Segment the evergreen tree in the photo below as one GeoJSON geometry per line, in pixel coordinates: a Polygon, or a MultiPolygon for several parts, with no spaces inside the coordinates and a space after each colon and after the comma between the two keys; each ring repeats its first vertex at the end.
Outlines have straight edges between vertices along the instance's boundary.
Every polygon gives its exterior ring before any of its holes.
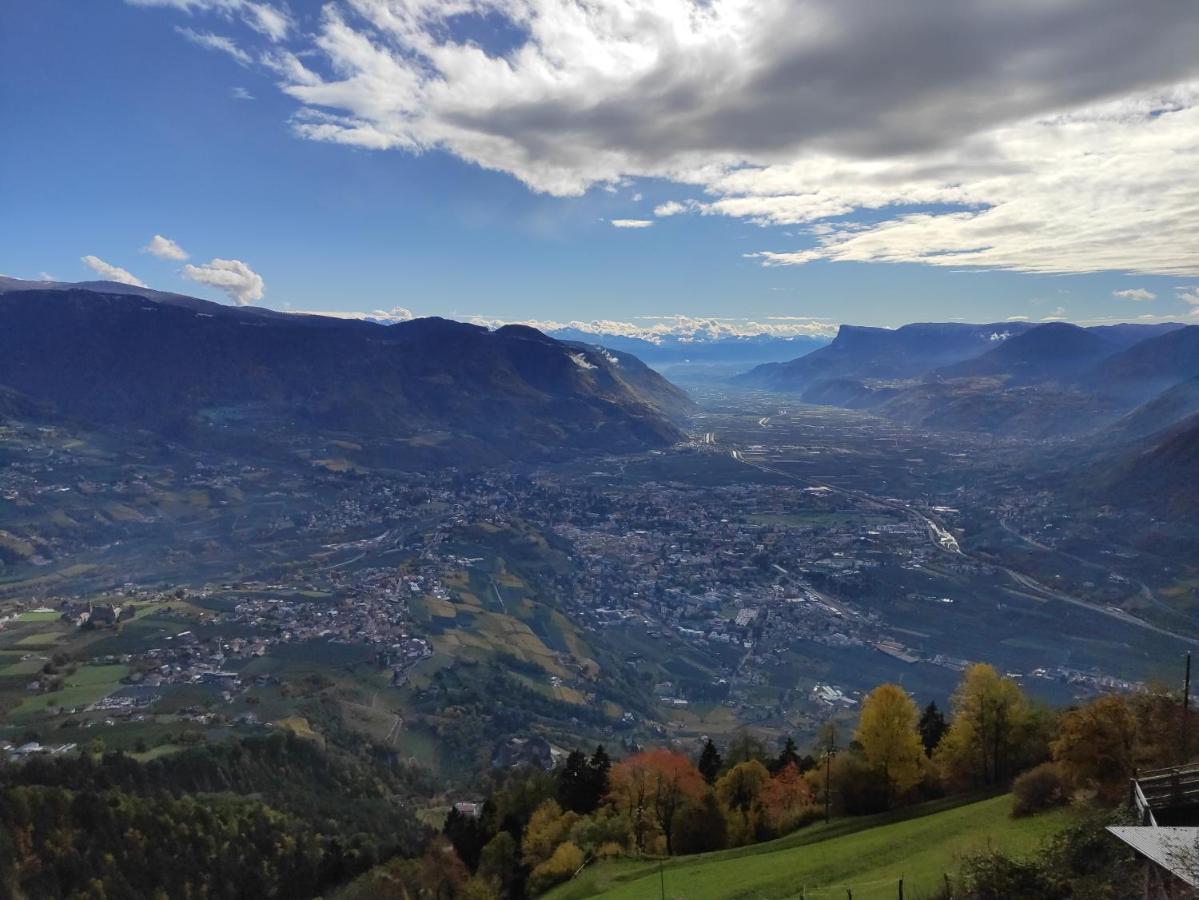
{"type": "Polygon", "coordinates": [[[798,748],[791,736],[787,736],[784,746],[776,759],[772,761],[769,767],[772,774],[776,774],[786,769],[788,765],[793,765],[800,770],[801,759],[798,753],[798,748]]]}
{"type": "Polygon", "coordinates": [[[595,795],[595,778],[584,753],[573,749],[557,772],[557,783],[556,794],[558,802],[562,808],[582,814],[586,814],[594,810],[598,799],[595,795]]]}
{"type": "Polygon", "coordinates": [[[460,858],[472,873],[477,869],[482,850],[491,836],[486,833],[480,818],[460,813],[457,808],[452,807],[444,824],[443,833],[449,840],[460,858]]]}
{"type": "Polygon", "coordinates": [[[603,745],[598,745],[588,763],[590,786],[589,802],[591,807],[583,812],[594,811],[609,791],[609,774],[612,766],[612,762],[603,745]]]}
{"type": "Polygon", "coordinates": [[[944,716],[937,706],[935,702],[931,702],[924,708],[919,721],[918,728],[925,751],[930,757],[947,729],[948,725],[944,716]]]}
{"type": "Polygon", "coordinates": [[[722,757],[713,741],[709,737],[699,757],[697,767],[708,784],[714,784],[721,770],[723,763],[722,757]]]}

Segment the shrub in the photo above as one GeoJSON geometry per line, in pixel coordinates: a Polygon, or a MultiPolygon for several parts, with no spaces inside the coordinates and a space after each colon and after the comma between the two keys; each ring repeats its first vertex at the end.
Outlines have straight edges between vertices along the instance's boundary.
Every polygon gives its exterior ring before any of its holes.
{"type": "Polygon", "coordinates": [[[1012,815],[1017,817],[1029,815],[1064,804],[1069,797],[1060,768],[1056,763],[1043,763],[1017,777],[1012,786],[1014,801],[1012,815]]]}
{"type": "Polygon", "coordinates": [[[581,850],[569,841],[558,846],[550,858],[533,869],[528,882],[532,893],[541,894],[556,885],[570,879],[583,864],[584,856],[581,850]]]}

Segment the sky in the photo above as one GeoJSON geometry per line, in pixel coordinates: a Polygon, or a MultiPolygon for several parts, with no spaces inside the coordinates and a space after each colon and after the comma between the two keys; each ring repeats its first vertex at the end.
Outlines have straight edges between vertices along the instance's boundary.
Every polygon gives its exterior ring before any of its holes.
{"type": "Polygon", "coordinates": [[[825,334],[841,323],[892,326],[914,321],[1199,321],[1199,5],[1177,0],[913,0],[325,0],[6,0],[0,14],[0,272],[15,277],[71,281],[106,278],[233,303],[378,316],[440,315],[486,322],[593,323],[624,333],[693,329],[704,320],[732,333],[825,334]]]}

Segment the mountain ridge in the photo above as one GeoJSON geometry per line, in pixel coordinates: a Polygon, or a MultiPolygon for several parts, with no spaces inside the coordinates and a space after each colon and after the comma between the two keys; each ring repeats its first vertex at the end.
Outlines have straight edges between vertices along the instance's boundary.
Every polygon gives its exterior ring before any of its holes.
{"type": "Polygon", "coordinates": [[[288,441],[313,433],[344,433],[379,443],[381,457],[469,462],[552,458],[583,452],[626,452],[666,446],[682,438],[680,425],[690,408],[688,396],[634,358],[562,343],[531,328],[489,329],[432,317],[389,325],[277,313],[140,290],[112,293],[75,288],[20,290],[8,286],[0,295],[0,384],[35,401],[53,404],[60,414],[96,424],[143,428],[179,440],[197,440],[223,433],[284,435],[288,441]]]}

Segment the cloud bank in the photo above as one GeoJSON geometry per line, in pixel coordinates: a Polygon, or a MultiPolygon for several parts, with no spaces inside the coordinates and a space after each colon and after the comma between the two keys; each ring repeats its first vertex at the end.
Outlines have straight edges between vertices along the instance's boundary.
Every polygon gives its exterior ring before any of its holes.
{"type": "Polygon", "coordinates": [[[609,335],[642,339],[657,344],[671,338],[695,342],[764,336],[780,338],[809,337],[833,337],[839,326],[827,320],[798,317],[766,317],[766,321],[758,322],[748,318],[707,318],[682,315],[638,316],[639,322],[613,320],[571,321],[537,320],[512,320],[482,316],[470,316],[465,321],[491,328],[509,324],[527,325],[546,332],[556,332],[568,329],[596,335],[609,335]]]}
{"type": "Polygon", "coordinates": [[[764,265],[800,265],[824,261],[897,262],[1052,273],[1112,270],[1173,275],[1199,275],[1199,159],[1199,10],[1179,0],[1044,0],[1034,3],[959,0],[953,4],[826,0],[340,0],[326,3],[312,36],[298,35],[280,8],[244,0],[128,0],[241,19],[263,36],[256,58],[297,103],[293,128],[305,138],[377,150],[442,151],[517,178],[536,191],[567,197],[637,177],[667,179],[695,192],[695,205],[661,204],[658,217],[690,211],[771,225],[816,226],[800,239],[764,236],[751,257],[764,265]],[[461,36],[483,21],[506,38],[492,47],[461,36]],[[282,16],[276,28],[262,24],[270,9],[282,16]]]}

